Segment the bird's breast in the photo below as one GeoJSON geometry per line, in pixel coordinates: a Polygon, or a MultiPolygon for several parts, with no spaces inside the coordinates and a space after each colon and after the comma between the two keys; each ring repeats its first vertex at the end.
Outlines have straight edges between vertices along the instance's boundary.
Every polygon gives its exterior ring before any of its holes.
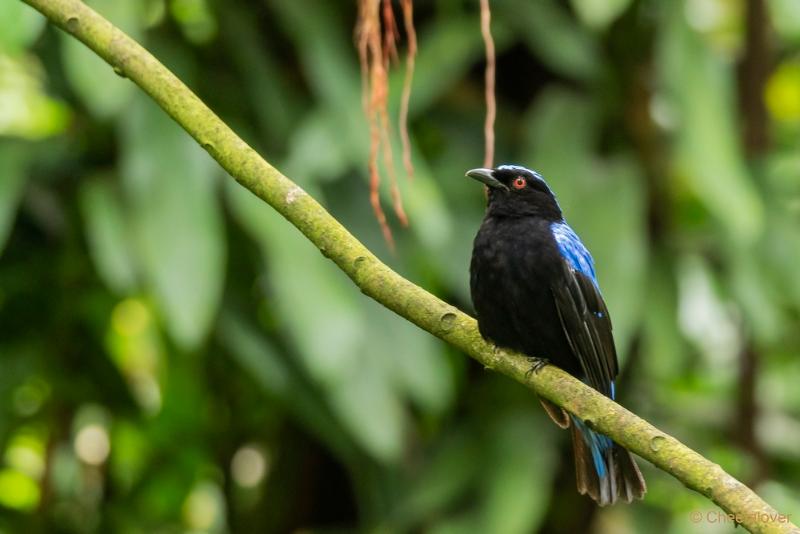
{"type": "Polygon", "coordinates": [[[498,220],[487,218],[482,225],[475,240],[470,272],[471,291],[481,333],[500,345],[519,350],[530,351],[540,347],[532,345],[540,327],[547,324],[546,318],[551,315],[556,316],[551,289],[562,268],[561,260],[547,222],[534,219],[498,220]]]}
{"type": "Polygon", "coordinates": [[[476,237],[473,249],[473,262],[477,263],[476,267],[488,275],[495,277],[510,277],[523,276],[527,279],[537,276],[551,277],[560,273],[562,259],[558,252],[557,244],[551,232],[549,222],[535,218],[503,219],[486,218],[476,237]]]}

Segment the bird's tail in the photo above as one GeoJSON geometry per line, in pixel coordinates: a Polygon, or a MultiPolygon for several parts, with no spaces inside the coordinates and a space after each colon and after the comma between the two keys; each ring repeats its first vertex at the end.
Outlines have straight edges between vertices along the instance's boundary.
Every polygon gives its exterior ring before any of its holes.
{"type": "Polygon", "coordinates": [[[577,480],[577,488],[580,494],[587,494],[601,506],[614,504],[620,498],[629,503],[635,499],[641,499],[646,491],[646,484],[640,471],[629,451],[615,443],[611,439],[588,428],[581,420],[574,416],[570,416],[577,480]]]}

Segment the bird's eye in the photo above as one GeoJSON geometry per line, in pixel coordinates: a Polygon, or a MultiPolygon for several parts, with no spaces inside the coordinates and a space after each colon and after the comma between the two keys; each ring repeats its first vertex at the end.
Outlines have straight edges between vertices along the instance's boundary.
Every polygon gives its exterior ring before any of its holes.
{"type": "Polygon", "coordinates": [[[519,190],[524,188],[527,184],[527,182],[525,178],[521,176],[518,176],[513,180],[512,185],[515,189],[519,190]]]}

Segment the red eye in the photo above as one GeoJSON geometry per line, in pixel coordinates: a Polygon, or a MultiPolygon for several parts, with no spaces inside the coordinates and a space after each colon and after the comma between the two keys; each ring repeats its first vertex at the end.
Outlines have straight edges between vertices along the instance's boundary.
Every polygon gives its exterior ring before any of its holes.
{"type": "Polygon", "coordinates": [[[512,185],[515,189],[519,190],[524,188],[527,184],[526,180],[523,176],[518,176],[513,180],[512,185]]]}

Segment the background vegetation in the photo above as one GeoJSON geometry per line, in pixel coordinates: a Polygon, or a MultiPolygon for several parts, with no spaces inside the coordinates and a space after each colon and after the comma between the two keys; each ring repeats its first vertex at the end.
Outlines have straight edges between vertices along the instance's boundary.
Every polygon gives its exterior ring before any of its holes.
{"type": "MultiPolygon", "coordinates": [[[[235,183],[146,97],[73,39],[45,25],[41,17],[17,0],[0,0],[0,522],[0,532],[284,532],[296,529],[461,532],[730,532],[732,523],[690,522],[692,511],[714,512],[713,506],[662,472],[643,466],[650,490],[643,503],[600,510],[576,494],[569,438],[546,420],[531,393],[505,378],[486,373],[446,346],[370,301],[284,221],[235,183]]],[[[800,516],[800,275],[800,7],[792,0],[682,0],[668,3],[654,0],[493,1],[493,30],[498,50],[497,160],[540,169],[557,193],[569,220],[595,255],[623,364],[621,402],[744,480],[779,510],[800,516]]],[[[369,146],[353,34],[355,1],[93,0],[90,4],[154,52],[240,134],[327,206],[332,213],[400,273],[468,311],[467,270],[472,240],[483,213],[484,195],[462,172],[482,163],[483,53],[476,1],[416,2],[419,54],[410,111],[416,177],[401,183],[411,226],[405,231],[391,220],[399,250],[391,256],[369,206],[366,167],[369,146]]],[[[403,68],[392,75],[393,110],[397,109],[403,68]]]]}

